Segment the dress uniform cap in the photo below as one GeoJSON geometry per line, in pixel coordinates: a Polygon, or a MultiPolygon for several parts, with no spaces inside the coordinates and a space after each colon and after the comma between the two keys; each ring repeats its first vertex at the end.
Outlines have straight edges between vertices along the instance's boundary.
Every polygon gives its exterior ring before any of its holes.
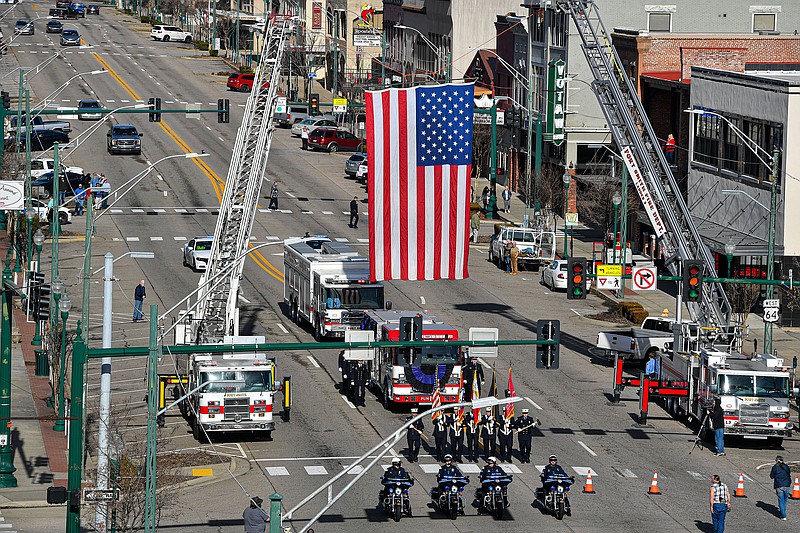
{"type": "Polygon", "coordinates": [[[523,410],[522,408],[522,413],[525,414],[529,413],[529,409],[525,408],[523,410]]]}
{"type": "Polygon", "coordinates": [[[418,412],[418,408],[411,408],[410,412],[414,413],[418,412]]]}

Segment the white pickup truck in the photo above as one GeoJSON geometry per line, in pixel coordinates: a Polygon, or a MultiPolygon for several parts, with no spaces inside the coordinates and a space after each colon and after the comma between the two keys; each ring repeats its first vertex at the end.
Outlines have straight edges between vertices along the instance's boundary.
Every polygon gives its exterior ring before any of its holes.
{"type": "Polygon", "coordinates": [[[506,244],[510,241],[515,242],[519,251],[518,262],[520,267],[531,267],[536,272],[542,264],[548,263],[555,258],[555,233],[550,231],[544,231],[536,229],[511,226],[504,226],[496,225],[495,234],[490,238],[489,249],[489,260],[503,267],[506,244]]]}
{"type": "MultiPolygon", "coordinates": [[[[672,346],[674,335],[672,328],[676,319],[667,317],[646,317],[640,327],[627,330],[606,331],[598,333],[596,348],[609,358],[617,354],[626,359],[635,360],[642,360],[647,358],[649,354],[658,351],[663,351],[668,347],[672,346]]],[[[696,343],[699,335],[699,326],[695,323],[683,321],[683,337],[687,343],[696,343]]]]}

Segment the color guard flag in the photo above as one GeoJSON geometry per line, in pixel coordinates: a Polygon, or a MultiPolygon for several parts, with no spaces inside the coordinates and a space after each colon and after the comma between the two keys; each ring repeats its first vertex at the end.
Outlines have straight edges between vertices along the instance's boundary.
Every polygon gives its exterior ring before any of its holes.
{"type": "MultiPolygon", "coordinates": [[[[438,364],[437,367],[437,373],[435,378],[434,389],[432,395],[432,403],[431,410],[441,406],[441,402],[440,389],[438,377],[438,364]]],[[[441,411],[436,411],[430,414],[433,422],[441,416],[441,411]]]]}
{"type": "Polygon", "coordinates": [[[468,277],[470,179],[471,175],[474,92],[472,84],[448,84],[366,92],[366,139],[368,155],[369,232],[370,240],[370,275],[372,281],[396,279],[411,280],[460,279],[468,277]]]}
{"type": "MultiPolygon", "coordinates": [[[[473,402],[480,398],[480,394],[478,380],[478,372],[473,372],[472,397],[470,400],[473,402]]],[[[480,410],[480,408],[473,409],[473,422],[478,423],[480,415],[480,410]]]]}
{"type": "MultiPolygon", "coordinates": [[[[507,391],[507,397],[515,397],[516,395],[513,383],[512,370],[510,366],[509,370],[507,391]]],[[[505,407],[505,419],[514,419],[514,403],[508,403],[505,407]]]]}

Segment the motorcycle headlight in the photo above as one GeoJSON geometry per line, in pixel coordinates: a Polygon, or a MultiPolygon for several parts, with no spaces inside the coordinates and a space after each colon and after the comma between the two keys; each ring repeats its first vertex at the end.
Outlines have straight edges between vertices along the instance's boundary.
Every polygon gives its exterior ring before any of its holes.
{"type": "Polygon", "coordinates": [[[395,492],[397,495],[401,494],[401,490],[400,488],[396,488],[395,492]]]}
{"type": "Polygon", "coordinates": [[[458,491],[458,488],[456,486],[452,486],[454,487],[451,487],[451,491],[454,492],[454,493],[458,491]]]}
{"type": "Polygon", "coordinates": [[[498,485],[495,490],[499,491],[502,490],[502,487],[498,485]]]}

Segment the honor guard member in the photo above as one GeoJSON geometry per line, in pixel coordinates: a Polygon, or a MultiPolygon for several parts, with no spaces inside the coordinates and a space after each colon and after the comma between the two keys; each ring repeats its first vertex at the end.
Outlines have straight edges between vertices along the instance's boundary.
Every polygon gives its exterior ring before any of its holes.
{"type": "MultiPolygon", "coordinates": [[[[408,454],[409,462],[417,462],[421,443],[421,439],[424,429],[422,418],[413,422],[407,429],[407,442],[409,451],[408,454]]],[[[411,408],[411,415],[405,421],[407,422],[418,415],[418,408],[411,408]]]]}
{"type": "Polygon", "coordinates": [[[484,377],[483,369],[476,357],[470,357],[468,363],[463,368],[464,381],[465,399],[467,401],[473,400],[473,392],[472,390],[475,376],[477,375],[478,394],[480,393],[484,377]]]}
{"type": "Polygon", "coordinates": [[[338,364],[339,370],[342,376],[340,388],[340,393],[345,396],[349,398],[350,396],[350,382],[349,367],[351,362],[345,358],[345,350],[341,350],[339,354],[339,359],[338,364]]]}
{"type": "Polygon", "coordinates": [[[454,408],[450,420],[450,434],[449,436],[452,455],[457,462],[461,462],[462,458],[463,440],[465,429],[465,419],[459,420],[458,413],[458,408],[454,408]]]}
{"type": "Polygon", "coordinates": [[[351,385],[353,392],[353,403],[357,406],[366,406],[365,401],[365,392],[369,377],[368,366],[360,359],[351,369],[352,378],[351,385]]]}
{"type": "Polygon", "coordinates": [[[486,409],[486,411],[481,421],[481,436],[483,440],[484,450],[485,457],[493,456],[496,444],[497,423],[492,413],[492,407],[486,409]]]}
{"type": "Polygon", "coordinates": [[[438,417],[433,422],[433,428],[432,433],[435,440],[436,450],[436,460],[442,462],[445,454],[447,453],[447,445],[448,421],[443,413],[440,412],[438,417]]]}
{"type": "Polygon", "coordinates": [[[474,411],[470,411],[465,417],[465,424],[464,424],[467,443],[467,459],[473,462],[477,462],[478,458],[478,446],[480,435],[480,420],[474,415],[474,411]]]}
{"type": "Polygon", "coordinates": [[[513,447],[513,437],[514,421],[510,418],[503,416],[499,424],[498,433],[500,460],[510,463],[512,459],[513,447]]]}
{"type": "Polygon", "coordinates": [[[516,418],[515,423],[515,427],[518,434],[519,449],[522,457],[521,460],[524,463],[530,463],[531,445],[533,430],[536,422],[529,415],[529,409],[523,408],[521,416],[516,418]]]}

